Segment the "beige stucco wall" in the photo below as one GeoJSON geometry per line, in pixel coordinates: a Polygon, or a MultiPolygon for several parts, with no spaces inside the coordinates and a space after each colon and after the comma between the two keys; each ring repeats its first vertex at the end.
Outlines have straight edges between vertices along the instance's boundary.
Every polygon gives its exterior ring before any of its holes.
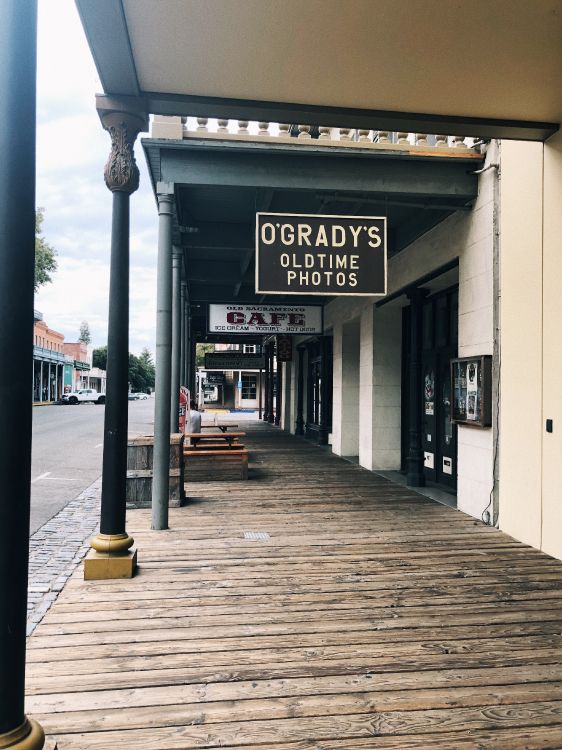
{"type": "Polygon", "coordinates": [[[562,559],[562,287],[562,134],[559,133],[544,144],[543,275],[543,470],[542,547],[544,551],[562,559]],[[544,422],[546,418],[553,419],[553,433],[546,433],[544,422]]]}
{"type": "Polygon", "coordinates": [[[542,223],[543,145],[535,143],[503,142],[501,148],[500,220],[501,358],[500,388],[501,392],[499,515],[500,528],[520,540],[537,547],[541,545],[542,447],[542,320],[543,312],[542,223]]]}
{"type": "Polygon", "coordinates": [[[357,318],[344,324],[338,323],[333,327],[333,393],[332,416],[332,449],[336,454],[344,456],[359,456],[360,368],[360,319],[357,318]]]}
{"type": "MultiPolygon", "coordinates": [[[[478,198],[471,212],[457,212],[389,261],[388,288],[389,294],[412,284],[429,272],[444,265],[455,258],[459,258],[459,351],[461,356],[494,353],[494,299],[493,276],[494,241],[494,183],[497,174],[492,167],[480,177],[478,198]]],[[[338,298],[325,307],[326,326],[342,326],[351,319],[360,318],[359,407],[359,461],[364,468],[386,470],[400,468],[401,360],[401,306],[408,303],[403,296],[399,301],[376,309],[377,298],[338,298]]],[[[479,518],[487,505],[493,485],[493,431],[460,428],[458,443],[458,508],[479,518]]],[[[499,156],[493,144],[487,156],[486,165],[495,162],[499,156]]],[[[334,403],[339,403],[340,379],[334,378],[334,403]]],[[[338,435],[337,413],[335,409],[333,432],[338,435]]]]}

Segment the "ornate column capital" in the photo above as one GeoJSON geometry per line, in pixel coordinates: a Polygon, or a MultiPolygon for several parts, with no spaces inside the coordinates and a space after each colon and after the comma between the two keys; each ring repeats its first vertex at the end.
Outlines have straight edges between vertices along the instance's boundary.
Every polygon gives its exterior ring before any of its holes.
{"type": "Polygon", "coordinates": [[[127,102],[116,99],[109,99],[105,97],[98,97],[97,102],[98,113],[103,127],[111,136],[111,151],[104,169],[104,177],[106,185],[111,192],[123,192],[129,195],[138,189],[139,183],[139,172],[134,155],[134,143],[139,133],[148,129],[148,116],[139,102],[127,102]]]}

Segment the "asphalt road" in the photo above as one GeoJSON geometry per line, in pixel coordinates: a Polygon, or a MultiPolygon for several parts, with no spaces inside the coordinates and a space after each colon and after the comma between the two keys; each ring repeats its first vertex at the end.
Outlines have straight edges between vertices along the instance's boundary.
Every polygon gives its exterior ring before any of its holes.
{"type": "MultiPolygon", "coordinates": [[[[30,534],[38,529],[98,478],[102,472],[103,427],[105,407],[92,404],[56,405],[33,407],[33,428],[31,494],[31,515],[30,534]]],[[[153,433],[154,398],[146,400],[129,402],[129,432],[153,433]]]]}

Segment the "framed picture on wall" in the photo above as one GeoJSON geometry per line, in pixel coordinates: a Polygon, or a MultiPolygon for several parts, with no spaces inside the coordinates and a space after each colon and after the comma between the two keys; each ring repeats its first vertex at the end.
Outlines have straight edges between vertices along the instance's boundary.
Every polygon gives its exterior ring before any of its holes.
{"type": "Polygon", "coordinates": [[[463,424],[481,428],[491,427],[492,421],[492,406],[491,402],[492,386],[492,358],[489,354],[483,356],[459,358],[451,360],[452,421],[458,424],[463,424]]]}

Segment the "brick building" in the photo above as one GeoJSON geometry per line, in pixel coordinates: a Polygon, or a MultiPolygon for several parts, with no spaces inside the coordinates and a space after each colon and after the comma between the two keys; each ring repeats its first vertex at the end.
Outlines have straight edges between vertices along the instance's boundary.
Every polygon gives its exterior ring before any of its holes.
{"type": "Polygon", "coordinates": [[[33,401],[38,403],[55,401],[62,395],[67,361],[64,350],[64,335],[48,327],[44,321],[42,313],[35,311],[34,317],[33,360],[33,401]]]}

